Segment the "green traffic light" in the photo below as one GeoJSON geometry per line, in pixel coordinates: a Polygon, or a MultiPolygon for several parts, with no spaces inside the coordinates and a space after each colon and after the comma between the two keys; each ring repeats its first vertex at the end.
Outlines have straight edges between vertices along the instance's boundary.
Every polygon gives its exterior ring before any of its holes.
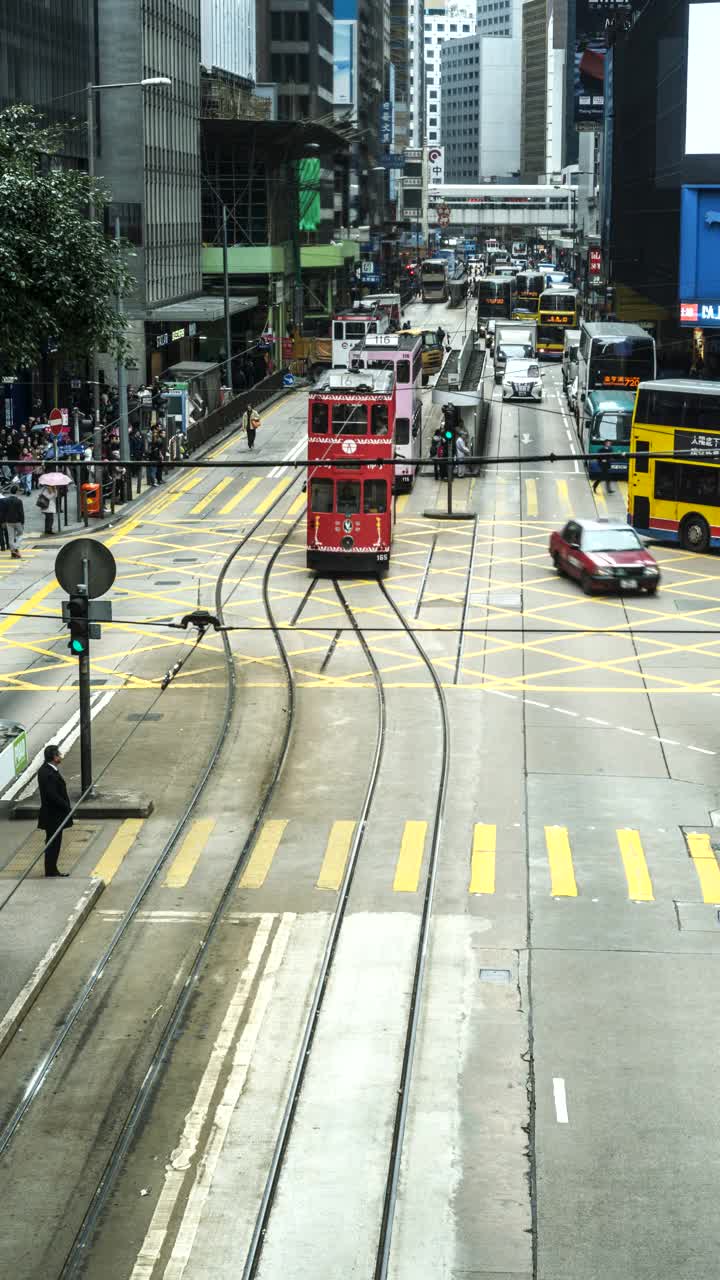
{"type": "Polygon", "coordinates": [[[70,646],[73,653],[80,656],[86,652],[86,645],[84,641],[79,639],[73,639],[70,646]]]}
{"type": "Polygon", "coordinates": [[[453,438],[453,434],[452,430],[446,430],[445,433],[445,437],[447,440],[451,440],[453,438]]]}

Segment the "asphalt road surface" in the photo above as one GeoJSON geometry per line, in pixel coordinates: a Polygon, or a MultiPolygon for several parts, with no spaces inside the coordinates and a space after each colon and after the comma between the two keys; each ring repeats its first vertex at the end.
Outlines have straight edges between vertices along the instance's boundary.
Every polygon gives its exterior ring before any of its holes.
{"type": "MultiPolygon", "coordinates": [[[[228,741],[197,807],[0,1162],[0,1275],[42,1280],[72,1273],[98,1280],[235,1280],[244,1270],[348,861],[358,856],[254,1272],[267,1280],[375,1276],[406,1033],[443,775],[441,686],[450,719],[450,760],[386,1273],[394,1280],[716,1280],[718,1255],[716,1059],[720,1019],[720,885],[712,817],[718,804],[720,599],[718,557],[656,548],[663,577],[658,597],[588,597],[551,567],[547,538],[570,515],[624,519],[625,486],[594,496],[580,462],[502,464],[501,457],[575,449],[557,366],[546,365],[542,405],[502,405],[494,386],[487,466],[456,484],[456,503],[475,518],[452,525],[423,515],[445,501],[441,484],[424,474],[400,501],[387,593],[425,648],[427,662],[374,580],[312,581],[304,567],[303,496],[292,472],[179,472],[139,516],[110,533],[119,571],[112,602],[124,625],[107,629],[93,654],[98,760],[109,762],[120,733],[130,735],[109,775],[154,795],[156,813],[132,826],[108,821],[68,846],[67,868],[83,884],[95,869],[109,881],[103,898],[0,1062],[0,1125],[6,1126],[68,1010],[188,802],[221,720],[228,685],[220,637],[210,632],[159,700],[162,675],[193,641],[160,625],[212,600],[218,570],[241,536],[266,517],[227,570],[225,608],[238,694],[228,741]],[[176,1000],[190,979],[191,998],[121,1161],[114,1154],[176,1000]],[[295,685],[294,710],[265,604],[282,630],[295,685]],[[81,1252],[75,1243],[108,1170],[97,1220],[81,1252]],[[383,714],[386,726],[375,790],[364,808],[383,714]],[[205,929],[228,883],[227,909],[206,949],[205,929]],[[270,784],[290,712],[294,717],[282,774],[270,784]]],[[[26,720],[39,742],[71,713],[75,672],[57,620],[0,621],[2,715],[26,720]]],[[[61,598],[41,550],[2,580],[5,607],[55,617],[61,598]]],[[[266,414],[256,456],[285,457],[304,447],[306,394],[299,390],[266,414]]],[[[414,305],[413,324],[440,323],[461,345],[464,310],[414,305]]],[[[31,830],[14,836],[0,876],[16,876],[31,830]]],[[[235,436],[219,456],[244,461],[245,439],[235,436]]],[[[423,393],[426,428],[434,422],[430,388],[423,393]]]]}

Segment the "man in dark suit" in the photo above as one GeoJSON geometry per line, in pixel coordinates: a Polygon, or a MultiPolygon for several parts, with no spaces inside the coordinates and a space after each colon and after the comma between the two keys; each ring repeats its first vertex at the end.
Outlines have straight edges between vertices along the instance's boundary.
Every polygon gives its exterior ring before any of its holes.
{"type": "Polygon", "coordinates": [[[45,861],[45,875],[49,877],[64,876],[68,874],[60,872],[57,865],[62,842],[63,831],[74,825],[72,819],[68,819],[63,828],[58,831],[60,825],[70,812],[71,806],[65,781],[59,771],[62,755],[57,745],[47,745],[44,751],[44,762],[38,772],[38,780],[40,799],[40,807],[37,826],[44,831],[46,836],[45,861]]]}

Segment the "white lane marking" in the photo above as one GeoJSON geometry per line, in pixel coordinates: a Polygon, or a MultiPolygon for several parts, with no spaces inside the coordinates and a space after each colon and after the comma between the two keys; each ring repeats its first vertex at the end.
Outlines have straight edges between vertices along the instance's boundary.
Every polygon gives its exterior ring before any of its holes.
{"type": "MultiPolygon", "coordinates": [[[[293,447],[285,456],[284,462],[289,462],[295,459],[303,450],[307,448],[307,436],[303,435],[296,446],[293,447]]],[[[288,470],[287,466],[278,465],[277,467],[271,469],[268,473],[268,478],[273,479],[282,475],[288,470]]]]}
{"type": "MultiPolygon", "coordinates": [[[[577,451],[575,445],[575,441],[571,432],[570,425],[570,421],[566,413],[560,397],[558,397],[560,402],[560,409],[570,444],[570,450],[574,455],[577,451]]],[[[579,474],[580,470],[579,462],[576,457],[574,460],[574,471],[579,474]]]]}
{"type": "MultiPolygon", "coordinates": [[[[164,1280],[181,1280],[188,1264],[201,1218],[236,1105],[243,1089],[262,1024],[273,994],[276,978],[282,963],[296,916],[286,912],[280,922],[247,1021],[237,1042],[232,1065],[221,1099],[214,1113],[208,1140],[196,1164],[194,1182],[189,1192],[184,1213],[178,1228],[171,1254],[164,1272],[164,1280]]],[[[166,1181],[130,1280],[149,1280],[164,1244],[173,1211],[184,1181],[187,1164],[177,1169],[174,1152],[166,1171],[166,1181]]],[[[244,1005],[244,995],[237,1014],[239,1021],[244,1005]]],[[[245,993],[244,974],[241,981],[245,993]]]]}
{"type": "Polygon", "coordinates": [[[689,745],[686,749],[708,755],[715,755],[716,753],[711,750],[705,749],[695,746],[689,745]]]}
{"type": "Polygon", "coordinates": [[[569,1123],[568,1116],[567,1103],[565,1083],[564,1078],[553,1078],[553,1091],[557,1123],[565,1124],[569,1123]]]}
{"type": "Polygon", "coordinates": [[[525,699],[527,705],[531,705],[537,707],[545,709],[549,709],[549,705],[542,702],[530,699],[525,699]]]}
{"type": "Polygon", "coordinates": [[[578,717],[579,713],[575,711],[565,709],[557,707],[551,708],[558,713],[574,717],[578,717]]]}
{"type": "MultiPolygon", "coordinates": [[[[44,748],[42,748],[22,773],[2,795],[3,801],[10,801],[27,788],[34,787],[36,774],[44,759],[44,748]]],[[[68,720],[63,726],[54,732],[51,740],[58,743],[64,756],[80,735],[79,709],[68,720]]],[[[118,690],[114,689],[93,695],[95,701],[91,708],[91,720],[111,701],[118,690]]]]}
{"type": "Polygon", "coordinates": [[[653,735],[652,738],[656,741],[665,745],[670,745],[681,746],[682,744],[677,741],[653,735]]]}
{"type": "Polygon", "coordinates": [[[487,689],[486,692],[494,696],[498,696],[506,699],[515,700],[517,699],[517,695],[511,694],[496,690],[492,689],[487,689]]]}
{"type": "Polygon", "coordinates": [[[589,716],[586,716],[585,719],[592,723],[605,727],[609,727],[609,723],[605,720],[589,716]]]}
{"type": "Polygon", "coordinates": [[[629,733],[638,736],[645,736],[645,732],[639,730],[623,726],[617,726],[619,731],[629,733]]]}

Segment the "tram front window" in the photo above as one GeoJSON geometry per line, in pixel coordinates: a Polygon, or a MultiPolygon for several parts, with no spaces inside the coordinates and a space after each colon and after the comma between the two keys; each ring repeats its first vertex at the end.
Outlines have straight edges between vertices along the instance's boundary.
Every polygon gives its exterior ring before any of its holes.
{"type": "Polygon", "coordinates": [[[367,431],[367,405],[354,403],[348,404],[332,404],[332,426],[333,434],[365,435],[367,431]]]}
{"type": "Polygon", "coordinates": [[[371,434],[374,436],[387,435],[388,431],[388,409],[387,405],[377,404],[372,406],[371,411],[371,434]]]}
{"type": "Polygon", "coordinates": [[[327,403],[314,403],[312,406],[311,423],[312,434],[327,434],[328,428],[328,407],[327,403]]]}
{"type": "Polygon", "coordinates": [[[360,513],[360,492],[361,486],[359,481],[345,481],[338,484],[337,489],[337,510],[338,514],[349,515],[354,515],[360,513]]]}
{"type": "Polygon", "coordinates": [[[312,480],[311,489],[311,508],[313,512],[320,513],[330,513],[333,509],[333,484],[331,480],[321,479],[312,480]]]}
{"type": "Polygon", "coordinates": [[[387,512],[387,482],[384,480],[366,480],[364,486],[364,510],[365,514],[381,514],[387,512]]]}

